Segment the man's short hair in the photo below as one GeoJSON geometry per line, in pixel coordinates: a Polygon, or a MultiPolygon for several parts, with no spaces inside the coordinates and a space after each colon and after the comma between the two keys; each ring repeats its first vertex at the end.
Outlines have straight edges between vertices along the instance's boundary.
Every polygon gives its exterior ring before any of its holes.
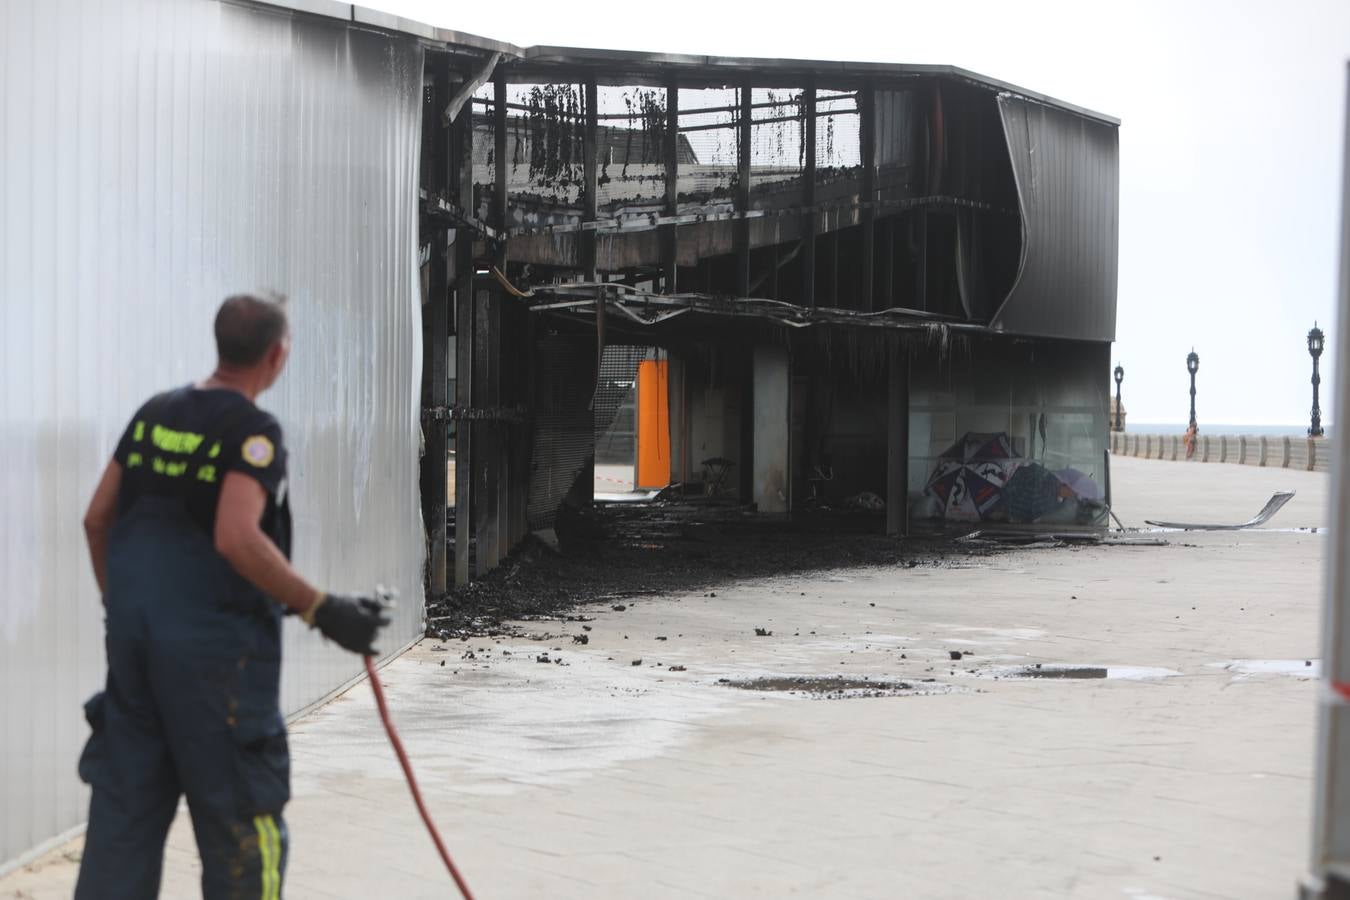
{"type": "Polygon", "coordinates": [[[284,306],[286,297],[279,294],[237,294],[226,298],[221,305],[215,318],[214,330],[219,358],[222,363],[240,366],[252,366],[261,361],[271,346],[284,336],[288,327],[284,306]]]}

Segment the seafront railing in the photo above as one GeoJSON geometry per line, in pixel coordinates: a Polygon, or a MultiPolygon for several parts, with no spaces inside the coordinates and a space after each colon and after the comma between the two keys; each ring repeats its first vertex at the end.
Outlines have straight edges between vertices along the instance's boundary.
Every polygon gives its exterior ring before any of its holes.
{"type": "MultiPolygon", "coordinates": [[[[1334,456],[1334,443],[1329,439],[1291,436],[1237,435],[1201,435],[1197,436],[1195,450],[1189,462],[1220,462],[1311,471],[1328,471],[1334,456]]],[[[1177,461],[1187,461],[1184,437],[1176,434],[1140,434],[1125,432],[1110,432],[1110,449],[1113,454],[1141,458],[1177,461]]]]}

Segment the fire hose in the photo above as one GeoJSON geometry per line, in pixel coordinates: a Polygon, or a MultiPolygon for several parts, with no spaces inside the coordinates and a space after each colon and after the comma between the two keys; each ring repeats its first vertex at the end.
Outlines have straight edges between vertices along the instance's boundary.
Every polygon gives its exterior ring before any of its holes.
{"type": "Polygon", "coordinates": [[[372,655],[365,655],[364,660],[367,674],[376,699],[379,714],[392,746],[399,761],[419,813],[445,865],[465,900],[474,900],[473,894],[452,860],[423,800],[406,752],[390,716],[382,685],[377,673],[372,655]]]}

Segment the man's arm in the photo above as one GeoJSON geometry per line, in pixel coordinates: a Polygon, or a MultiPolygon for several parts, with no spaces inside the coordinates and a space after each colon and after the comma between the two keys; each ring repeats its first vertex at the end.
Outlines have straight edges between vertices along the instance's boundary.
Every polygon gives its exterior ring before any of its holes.
{"type": "Polygon", "coordinates": [[[304,616],[323,595],[301,577],[260,526],[267,500],[266,490],[256,479],[232,470],[225,475],[219,499],[214,530],[214,541],[217,552],[229,562],[238,573],[264,592],[304,616]]]}
{"type": "Polygon", "coordinates": [[[106,591],[106,555],[108,535],[116,516],[118,496],[123,468],[116,460],[111,460],[106,467],[88,507],[83,522],[93,570],[101,595],[106,591]]]}

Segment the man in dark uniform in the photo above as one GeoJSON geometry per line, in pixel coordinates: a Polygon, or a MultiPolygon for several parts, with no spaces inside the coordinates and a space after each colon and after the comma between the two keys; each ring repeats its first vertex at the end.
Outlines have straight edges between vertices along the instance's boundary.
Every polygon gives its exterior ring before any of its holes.
{"type": "Polygon", "coordinates": [[[96,490],[85,519],[89,550],[106,611],[107,687],[84,706],[93,733],[80,760],[80,776],[93,787],[89,821],[76,898],[154,898],[159,892],[164,842],[180,796],[186,794],[203,867],[202,890],[205,898],[280,898],[288,835],[280,813],[289,797],[289,752],[278,698],[282,614],[295,613],[347,650],[370,655],[377,628],[388,623],[376,598],[326,595],[308,584],[289,564],[290,519],[286,493],[286,453],[278,421],[254,405],[255,398],[273,384],[286,364],[290,340],[282,300],[241,294],[224,300],[214,323],[220,363],[208,380],[153,396],[133,416],[96,490]]]}

